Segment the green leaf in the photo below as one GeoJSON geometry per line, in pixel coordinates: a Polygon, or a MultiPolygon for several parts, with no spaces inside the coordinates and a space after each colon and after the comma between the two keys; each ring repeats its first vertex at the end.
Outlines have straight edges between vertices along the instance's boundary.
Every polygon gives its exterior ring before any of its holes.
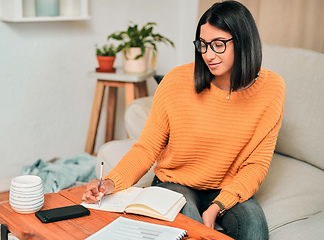
{"type": "Polygon", "coordinates": [[[165,37],[160,34],[153,33],[154,27],[158,25],[154,22],[149,22],[147,23],[139,29],[138,25],[132,22],[130,22],[126,31],[117,31],[111,34],[107,38],[108,40],[112,39],[121,42],[115,51],[119,52],[123,49],[128,49],[132,47],[141,47],[141,53],[138,57],[138,58],[143,56],[145,52],[145,47],[151,46],[154,53],[157,53],[157,47],[156,43],[161,42],[165,44],[170,44],[174,48],[174,43],[169,39],[165,37]]]}

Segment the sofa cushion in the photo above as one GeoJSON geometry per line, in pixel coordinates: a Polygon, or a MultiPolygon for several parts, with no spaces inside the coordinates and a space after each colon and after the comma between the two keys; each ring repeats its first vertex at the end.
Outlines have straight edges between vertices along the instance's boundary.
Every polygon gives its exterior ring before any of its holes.
{"type": "Polygon", "coordinates": [[[324,86],[324,54],[301,49],[263,45],[263,67],[273,71],[282,76],[286,84],[286,94],[283,120],[281,129],[279,133],[276,149],[277,152],[297,158],[312,164],[324,170],[324,110],[323,106],[324,100],[324,96],[323,92],[324,86]]]}
{"type": "MultiPolygon", "coordinates": [[[[313,218],[319,213],[324,211],[324,194],[322,182],[324,184],[324,171],[309,164],[280,154],[274,154],[268,173],[262,185],[255,195],[256,199],[258,200],[264,211],[268,222],[270,233],[280,231],[288,224],[302,222],[313,218]]],[[[300,228],[293,231],[302,232],[300,228]]],[[[288,237],[282,239],[297,239],[288,237]]]]}
{"type": "Polygon", "coordinates": [[[298,240],[303,240],[307,239],[312,240],[322,240],[324,237],[323,218],[324,220],[324,211],[319,213],[298,221],[293,222],[289,224],[277,231],[273,231],[270,235],[270,240],[285,240],[289,239],[298,240]]]}

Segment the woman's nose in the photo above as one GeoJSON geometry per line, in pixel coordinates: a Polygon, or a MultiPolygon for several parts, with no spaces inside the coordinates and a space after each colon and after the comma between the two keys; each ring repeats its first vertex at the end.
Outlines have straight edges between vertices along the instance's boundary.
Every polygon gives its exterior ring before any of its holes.
{"type": "Polygon", "coordinates": [[[214,59],[215,58],[217,54],[212,50],[210,46],[207,46],[207,50],[205,54],[207,59],[214,59]]]}

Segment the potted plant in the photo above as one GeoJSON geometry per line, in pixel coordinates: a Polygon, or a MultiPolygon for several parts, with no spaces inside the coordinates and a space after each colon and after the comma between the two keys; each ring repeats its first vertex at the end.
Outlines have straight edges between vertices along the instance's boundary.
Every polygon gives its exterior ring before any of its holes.
{"type": "Polygon", "coordinates": [[[106,44],[99,48],[97,44],[96,47],[96,54],[99,66],[100,67],[95,70],[98,72],[115,72],[115,70],[113,67],[114,62],[116,58],[116,54],[120,51],[120,47],[116,47],[112,44],[106,44]]]}
{"type": "Polygon", "coordinates": [[[123,63],[124,71],[127,72],[138,73],[147,71],[148,65],[149,55],[149,51],[152,50],[152,67],[154,68],[155,63],[156,59],[157,49],[156,43],[161,42],[169,44],[174,48],[174,43],[167,38],[157,33],[153,33],[153,29],[157,24],[153,22],[149,22],[139,29],[138,25],[131,22],[126,31],[119,31],[115,32],[108,36],[108,40],[113,39],[121,42],[118,48],[123,51],[123,63]]]}

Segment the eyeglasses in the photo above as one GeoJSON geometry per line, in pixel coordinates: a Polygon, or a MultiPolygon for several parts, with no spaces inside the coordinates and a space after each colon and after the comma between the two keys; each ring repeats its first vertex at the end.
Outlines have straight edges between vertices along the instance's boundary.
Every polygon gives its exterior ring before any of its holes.
{"type": "Polygon", "coordinates": [[[226,48],[226,43],[234,39],[232,38],[231,38],[227,40],[221,40],[217,39],[210,42],[206,42],[202,40],[197,40],[193,41],[197,51],[203,54],[207,52],[208,44],[212,50],[216,53],[221,54],[225,52],[226,48]]]}

